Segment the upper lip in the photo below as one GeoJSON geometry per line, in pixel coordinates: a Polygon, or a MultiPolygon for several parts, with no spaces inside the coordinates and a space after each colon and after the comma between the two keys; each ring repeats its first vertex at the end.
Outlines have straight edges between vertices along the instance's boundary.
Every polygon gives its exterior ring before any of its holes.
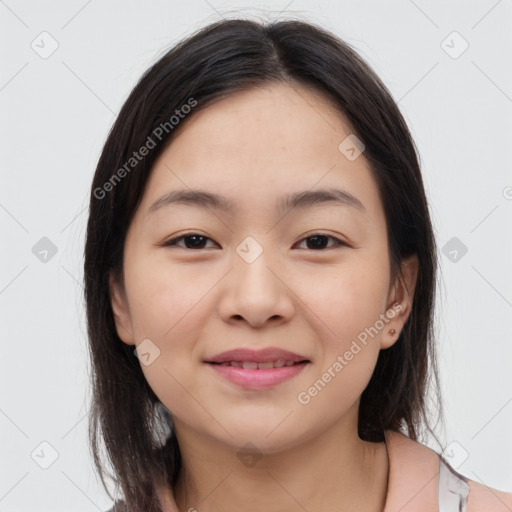
{"type": "Polygon", "coordinates": [[[292,362],[308,361],[308,359],[304,356],[280,349],[272,347],[258,350],[240,348],[223,352],[207,360],[208,363],[220,363],[232,361],[253,362],[263,363],[275,361],[281,359],[285,361],[294,361],[292,362]]]}

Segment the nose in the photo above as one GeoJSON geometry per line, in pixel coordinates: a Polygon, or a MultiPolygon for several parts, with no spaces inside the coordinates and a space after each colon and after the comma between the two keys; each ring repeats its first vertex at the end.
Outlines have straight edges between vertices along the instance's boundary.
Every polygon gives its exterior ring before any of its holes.
{"type": "MultiPolygon", "coordinates": [[[[276,259],[271,257],[270,250],[261,250],[255,259],[253,248],[248,249],[253,251],[252,257],[247,257],[239,247],[233,258],[233,267],[224,280],[221,299],[219,305],[219,311],[224,321],[234,324],[244,322],[255,328],[260,328],[267,323],[275,325],[287,322],[293,317],[294,308],[291,276],[287,274],[284,268],[276,259]]],[[[242,244],[242,248],[248,248],[242,244]]]]}

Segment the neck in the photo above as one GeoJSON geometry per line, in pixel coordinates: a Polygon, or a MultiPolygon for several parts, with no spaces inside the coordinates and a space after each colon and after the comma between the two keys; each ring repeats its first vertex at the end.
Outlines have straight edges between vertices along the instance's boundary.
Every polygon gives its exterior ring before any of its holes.
{"type": "Polygon", "coordinates": [[[342,510],[356,510],[360,512],[379,512],[383,510],[386,498],[389,467],[385,442],[373,443],[361,440],[357,433],[357,408],[315,438],[295,444],[293,448],[275,453],[258,454],[254,459],[245,459],[245,465],[238,456],[238,450],[204,437],[180,423],[175,425],[182,458],[182,466],[174,492],[174,498],[180,511],[197,510],[204,512],[261,511],[275,512],[284,510],[332,512],[342,510]]]}

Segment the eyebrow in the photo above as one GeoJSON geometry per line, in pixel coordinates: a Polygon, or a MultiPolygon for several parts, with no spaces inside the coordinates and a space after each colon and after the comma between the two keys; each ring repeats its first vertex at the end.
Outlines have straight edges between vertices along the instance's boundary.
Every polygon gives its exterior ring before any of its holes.
{"type": "MultiPolygon", "coordinates": [[[[366,210],[360,200],[348,192],[340,189],[328,188],[330,189],[310,190],[298,192],[282,197],[275,206],[278,213],[282,213],[291,210],[301,210],[325,204],[331,204],[341,206],[349,206],[361,211],[366,210]]],[[[225,196],[207,191],[195,189],[186,189],[182,190],[177,190],[167,193],[155,201],[147,210],[146,217],[163,208],[172,205],[185,205],[217,210],[233,213],[236,209],[234,202],[225,196]]]]}

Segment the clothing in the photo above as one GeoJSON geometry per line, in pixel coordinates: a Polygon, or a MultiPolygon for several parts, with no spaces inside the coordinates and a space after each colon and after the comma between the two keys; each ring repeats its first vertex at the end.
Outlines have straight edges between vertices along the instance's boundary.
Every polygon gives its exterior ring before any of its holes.
{"type": "MultiPolygon", "coordinates": [[[[455,471],[443,457],[424,445],[409,438],[401,432],[385,430],[385,440],[389,463],[389,472],[388,491],[385,504],[384,512],[512,512],[512,493],[497,490],[469,479],[455,471]]],[[[161,498],[164,505],[163,512],[179,512],[171,493],[161,498]]],[[[114,507],[106,512],[127,512],[122,501],[117,501],[114,507]]]]}
{"type": "Polygon", "coordinates": [[[500,491],[467,478],[456,471],[438,454],[431,449],[418,442],[412,440],[400,432],[385,431],[386,441],[390,465],[388,493],[384,512],[512,512],[512,493],[500,491]]]}

